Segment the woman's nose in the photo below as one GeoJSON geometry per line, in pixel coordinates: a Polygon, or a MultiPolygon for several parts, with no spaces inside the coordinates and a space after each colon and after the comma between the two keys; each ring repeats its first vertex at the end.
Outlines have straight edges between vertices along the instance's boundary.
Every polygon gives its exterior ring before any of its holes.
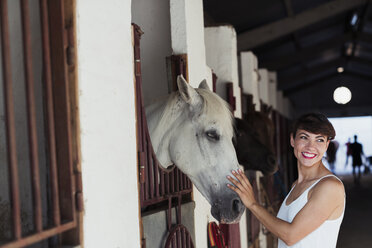
{"type": "Polygon", "coordinates": [[[310,138],[306,144],[307,147],[312,147],[316,146],[316,141],[310,140],[310,138]]]}

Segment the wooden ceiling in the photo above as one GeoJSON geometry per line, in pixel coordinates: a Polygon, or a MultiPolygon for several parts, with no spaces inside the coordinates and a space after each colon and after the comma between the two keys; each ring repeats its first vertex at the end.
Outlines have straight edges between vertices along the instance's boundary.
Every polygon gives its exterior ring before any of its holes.
{"type": "Polygon", "coordinates": [[[372,115],[372,13],[371,0],[259,0],[254,1],[242,0],[204,0],[205,26],[228,24],[235,26],[238,37],[238,51],[245,51],[251,50],[257,55],[260,68],[266,68],[271,71],[276,71],[278,78],[278,89],[283,91],[284,95],[290,99],[294,106],[297,114],[312,111],[319,111],[333,117],[342,116],[372,115]],[[353,98],[347,105],[336,104],[333,100],[333,91],[339,86],[346,86],[351,90],[353,98]],[[344,71],[340,74],[337,70],[338,67],[343,67],[344,71]]]}

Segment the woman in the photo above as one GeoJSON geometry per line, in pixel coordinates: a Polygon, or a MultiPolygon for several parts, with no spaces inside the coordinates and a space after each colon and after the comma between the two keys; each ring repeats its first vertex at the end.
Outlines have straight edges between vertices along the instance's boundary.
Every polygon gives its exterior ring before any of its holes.
{"type": "Polygon", "coordinates": [[[228,187],[237,193],[246,207],[252,212],[263,225],[279,238],[278,245],[279,248],[287,247],[316,248],[332,248],[336,247],[337,239],[340,226],[343,218],[345,205],[345,194],[344,187],[341,181],[326,168],[322,162],[322,158],[327,149],[330,142],[335,136],[335,131],[332,125],[323,114],[310,113],[300,117],[295,121],[290,138],[291,145],[294,149],[294,154],[297,159],[298,174],[298,178],[294,183],[291,190],[283,202],[279,211],[277,217],[270,214],[266,209],[259,205],[255,199],[252,187],[243,171],[240,170],[231,172],[235,177],[227,176],[233,185],[228,184],[228,187]]]}

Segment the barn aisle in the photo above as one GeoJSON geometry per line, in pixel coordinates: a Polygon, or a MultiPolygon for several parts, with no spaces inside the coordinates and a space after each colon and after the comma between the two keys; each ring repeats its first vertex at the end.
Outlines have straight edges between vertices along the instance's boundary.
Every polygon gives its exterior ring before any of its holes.
{"type": "Polygon", "coordinates": [[[347,196],[346,208],[344,220],[341,226],[337,247],[338,248],[359,248],[372,247],[372,198],[372,174],[367,175],[363,175],[360,186],[354,186],[352,175],[348,175],[340,176],[344,183],[347,196]]]}

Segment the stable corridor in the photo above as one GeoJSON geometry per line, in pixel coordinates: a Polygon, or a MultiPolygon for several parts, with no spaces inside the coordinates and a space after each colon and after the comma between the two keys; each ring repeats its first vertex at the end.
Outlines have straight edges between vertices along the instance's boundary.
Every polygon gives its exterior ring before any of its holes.
{"type": "Polygon", "coordinates": [[[361,248],[372,247],[372,174],[362,175],[361,183],[358,187],[353,184],[353,179],[352,175],[345,175],[339,176],[344,183],[347,197],[345,214],[343,224],[342,222],[338,241],[337,248],[361,248]]]}

